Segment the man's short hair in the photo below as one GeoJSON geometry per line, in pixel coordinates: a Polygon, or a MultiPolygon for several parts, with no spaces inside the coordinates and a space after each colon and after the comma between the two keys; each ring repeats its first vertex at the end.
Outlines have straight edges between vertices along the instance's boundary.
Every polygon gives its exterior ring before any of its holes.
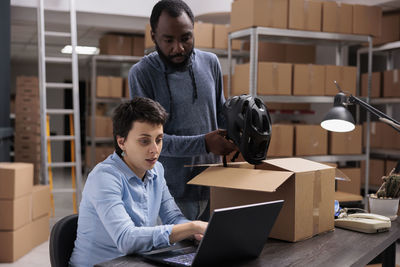
{"type": "Polygon", "coordinates": [[[164,10],[172,17],[174,18],[178,17],[183,13],[181,12],[186,12],[192,23],[193,25],[194,23],[194,16],[191,10],[187,4],[181,0],[161,0],[154,6],[150,17],[150,22],[152,31],[155,32],[156,29],[158,24],[159,18],[164,10]]]}
{"type": "Polygon", "coordinates": [[[164,125],[167,119],[168,115],[164,108],[157,102],[151,99],[142,97],[134,97],[133,99],[127,102],[120,104],[115,110],[112,117],[113,125],[113,130],[114,146],[117,154],[121,156],[122,151],[117,142],[117,136],[125,138],[127,137],[129,132],[132,129],[134,121],[145,122],[156,125],[164,125]]]}

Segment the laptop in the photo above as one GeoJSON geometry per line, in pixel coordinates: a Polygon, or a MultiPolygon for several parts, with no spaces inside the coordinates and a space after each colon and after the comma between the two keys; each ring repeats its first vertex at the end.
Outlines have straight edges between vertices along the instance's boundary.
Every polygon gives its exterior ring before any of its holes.
{"type": "Polygon", "coordinates": [[[233,261],[243,260],[255,258],[259,256],[268,238],[270,232],[278,216],[283,204],[283,200],[274,201],[214,210],[204,235],[198,246],[190,246],[182,248],[172,248],[171,250],[156,252],[152,252],[141,254],[145,259],[173,266],[204,266],[233,261]]]}

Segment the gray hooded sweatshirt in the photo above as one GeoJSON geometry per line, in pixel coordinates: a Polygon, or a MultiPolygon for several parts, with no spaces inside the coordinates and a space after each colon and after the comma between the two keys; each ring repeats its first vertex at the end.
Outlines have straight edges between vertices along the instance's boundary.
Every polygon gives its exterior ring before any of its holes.
{"type": "Polygon", "coordinates": [[[188,165],[220,162],[220,157],[211,153],[207,153],[205,143],[205,134],[224,126],[224,119],[222,113],[222,107],[225,101],[223,91],[221,67],[215,54],[194,49],[187,68],[181,71],[172,69],[163,62],[157,52],[149,54],[131,68],[129,72],[129,78],[130,94],[132,98],[136,96],[147,97],[159,102],[170,115],[164,127],[163,149],[159,160],[164,166],[167,184],[172,195],[179,201],[192,200],[192,201],[208,199],[209,193],[208,188],[185,184],[206,168],[202,167],[183,167],[188,165]]]}

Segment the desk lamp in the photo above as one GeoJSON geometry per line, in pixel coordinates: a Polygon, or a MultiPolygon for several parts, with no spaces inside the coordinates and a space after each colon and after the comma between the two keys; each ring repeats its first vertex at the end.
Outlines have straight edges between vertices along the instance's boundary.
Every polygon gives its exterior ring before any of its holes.
{"type": "MultiPolygon", "coordinates": [[[[377,116],[379,120],[387,124],[400,133],[400,123],[390,117],[367,103],[356,97],[350,94],[350,95],[342,91],[338,83],[335,80],[334,82],[339,92],[334,99],[334,107],[328,111],[321,123],[321,127],[329,131],[338,132],[348,132],[354,130],[355,126],[354,120],[351,114],[346,107],[352,104],[357,104],[371,113],[377,116]]],[[[394,173],[400,173],[400,159],[396,166],[394,173]]]]}

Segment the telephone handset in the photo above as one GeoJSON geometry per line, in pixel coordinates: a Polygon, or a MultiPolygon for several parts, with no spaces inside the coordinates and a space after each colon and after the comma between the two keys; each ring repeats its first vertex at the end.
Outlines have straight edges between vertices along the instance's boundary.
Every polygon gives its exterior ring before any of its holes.
{"type": "Polygon", "coordinates": [[[374,233],[387,231],[391,228],[391,223],[390,218],[381,215],[369,213],[355,213],[353,214],[347,214],[339,218],[335,219],[335,226],[338,227],[352,230],[367,233],[374,233]]]}

